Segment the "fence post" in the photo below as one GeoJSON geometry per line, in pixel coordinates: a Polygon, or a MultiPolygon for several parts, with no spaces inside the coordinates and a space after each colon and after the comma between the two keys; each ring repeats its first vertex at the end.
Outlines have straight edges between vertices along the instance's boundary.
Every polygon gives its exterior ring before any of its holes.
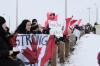
{"type": "Polygon", "coordinates": [[[53,55],[51,59],[51,66],[56,66],[56,48],[55,46],[53,53],[53,55]]]}
{"type": "Polygon", "coordinates": [[[68,59],[70,49],[69,44],[69,38],[66,38],[65,41],[65,57],[67,57],[68,59]]]}
{"type": "Polygon", "coordinates": [[[65,56],[64,51],[65,53],[64,48],[65,50],[64,46],[65,48],[64,43],[65,42],[60,41],[60,45],[59,43],[60,46],[59,50],[60,48],[60,54],[59,52],[60,56],[60,63],[64,63],[65,62],[65,58],[64,60],[65,56]]]}

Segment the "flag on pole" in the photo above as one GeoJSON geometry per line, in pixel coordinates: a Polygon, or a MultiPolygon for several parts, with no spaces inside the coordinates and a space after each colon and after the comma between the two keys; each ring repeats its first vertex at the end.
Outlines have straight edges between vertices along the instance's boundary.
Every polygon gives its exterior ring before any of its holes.
{"type": "Polygon", "coordinates": [[[72,20],[75,22],[69,26],[73,28],[74,28],[75,25],[80,25],[82,19],[78,19],[80,20],[72,20]]]}
{"type": "Polygon", "coordinates": [[[73,16],[69,18],[66,18],[66,27],[64,31],[63,35],[68,35],[68,29],[70,25],[70,21],[72,20],[73,16]]]}
{"type": "Polygon", "coordinates": [[[80,24],[82,20],[83,19],[79,19],[78,23],[77,21],[78,25],[80,25],[80,24]]]}
{"type": "Polygon", "coordinates": [[[76,21],[77,23],[77,20],[73,20],[70,22],[70,26],[74,24],[76,21]]]}

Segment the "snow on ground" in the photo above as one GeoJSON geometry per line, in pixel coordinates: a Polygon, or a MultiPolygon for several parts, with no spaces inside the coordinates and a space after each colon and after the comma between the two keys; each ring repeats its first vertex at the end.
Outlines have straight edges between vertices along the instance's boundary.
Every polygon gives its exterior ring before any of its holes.
{"type": "Polygon", "coordinates": [[[83,36],[80,38],[81,39],[77,41],[77,45],[74,47],[76,48],[74,52],[73,51],[73,55],[71,55],[69,59],[69,63],[66,63],[63,65],[58,64],[58,66],[98,66],[97,59],[97,55],[100,50],[100,35],[91,34],[87,34],[83,36]]]}

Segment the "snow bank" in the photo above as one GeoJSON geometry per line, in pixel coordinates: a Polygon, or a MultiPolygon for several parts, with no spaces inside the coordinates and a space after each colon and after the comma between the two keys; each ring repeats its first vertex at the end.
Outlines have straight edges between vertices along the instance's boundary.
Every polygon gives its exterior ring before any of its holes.
{"type": "Polygon", "coordinates": [[[76,48],[73,55],[70,57],[70,63],[66,65],[71,66],[98,66],[97,59],[97,55],[100,50],[100,35],[91,34],[87,34],[83,36],[80,38],[81,39],[77,41],[77,46],[74,48],[76,48]]]}

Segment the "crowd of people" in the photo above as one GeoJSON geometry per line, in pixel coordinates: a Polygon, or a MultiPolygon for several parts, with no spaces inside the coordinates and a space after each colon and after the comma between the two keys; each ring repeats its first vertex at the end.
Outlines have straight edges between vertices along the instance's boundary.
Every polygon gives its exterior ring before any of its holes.
{"type": "Polygon", "coordinates": [[[0,66],[19,66],[23,63],[20,63],[23,61],[16,59],[16,56],[19,52],[18,48],[12,47],[14,46],[14,42],[9,40],[11,39],[10,38],[14,36],[14,35],[21,34],[49,34],[50,27],[49,29],[49,27],[45,28],[42,29],[42,31],[38,24],[37,19],[34,19],[31,21],[27,19],[24,19],[22,22],[17,28],[13,34],[12,35],[9,31],[9,27],[7,27],[5,18],[1,16],[0,17],[0,66]]]}
{"type": "MultiPolygon", "coordinates": [[[[13,40],[11,43],[10,38],[13,36],[19,34],[50,34],[50,29],[48,24],[46,28],[44,27],[40,27],[38,23],[38,20],[36,19],[34,19],[31,21],[27,19],[24,19],[21,23],[17,28],[13,34],[12,35],[9,31],[9,27],[7,27],[5,18],[1,16],[0,17],[0,66],[20,66],[20,65],[24,66],[24,64],[20,59],[16,59],[16,55],[19,53],[20,53],[18,49],[18,48],[13,47],[14,43],[13,40]]],[[[91,24],[87,23],[87,24],[82,26],[76,25],[75,24],[74,28],[72,28],[70,27],[68,31],[69,34],[67,35],[63,35],[63,37],[58,38],[55,36],[56,43],[58,47],[58,54],[60,58],[60,62],[62,63],[65,62],[64,58],[69,56],[69,52],[75,51],[74,50],[75,48],[74,47],[76,43],[76,42],[80,37],[81,36],[85,34],[87,34],[91,32],[94,32],[92,33],[96,34],[96,30],[95,26],[91,26],[91,24]]]]}
{"type": "Polygon", "coordinates": [[[94,24],[94,26],[91,25],[90,23],[88,23],[85,25],[80,26],[76,24],[76,25],[74,25],[74,27],[69,26],[68,35],[64,35],[64,37],[62,37],[62,40],[61,37],[59,38],[59,44],[58,44],[58,48],[59,48],[59,45],[61,46],[64,45],[63,49],[65,47],[64,51],[61,47],[60,49],[57,49],[61,51],[61,53],[58,53],[58,55],[60,54],[59,58],[61,59],[59,60],[61,63],[64,63],[65,62],[65,57],[67,57],[67,60],[69,56],[72,56],[70,54],[72,54],[75,49],[74,47],[77,45],[77,40],[79,40],[81,36],[85,35],[85,34],[90,34],[90,33],[96,34],[96,28],[95,27],[97,24],[94,24]],[[63,42],[62,44],[60,43],[61,40],[63,42]],[[62,54],[62,53],[64,53],[62,54]],[[64,55],[64,54],[66,54],[64,55]],[[66,56],[64,57],[64,56],[66,56]],[[63,56],[62,56],[63,55],[63,56]]]}

